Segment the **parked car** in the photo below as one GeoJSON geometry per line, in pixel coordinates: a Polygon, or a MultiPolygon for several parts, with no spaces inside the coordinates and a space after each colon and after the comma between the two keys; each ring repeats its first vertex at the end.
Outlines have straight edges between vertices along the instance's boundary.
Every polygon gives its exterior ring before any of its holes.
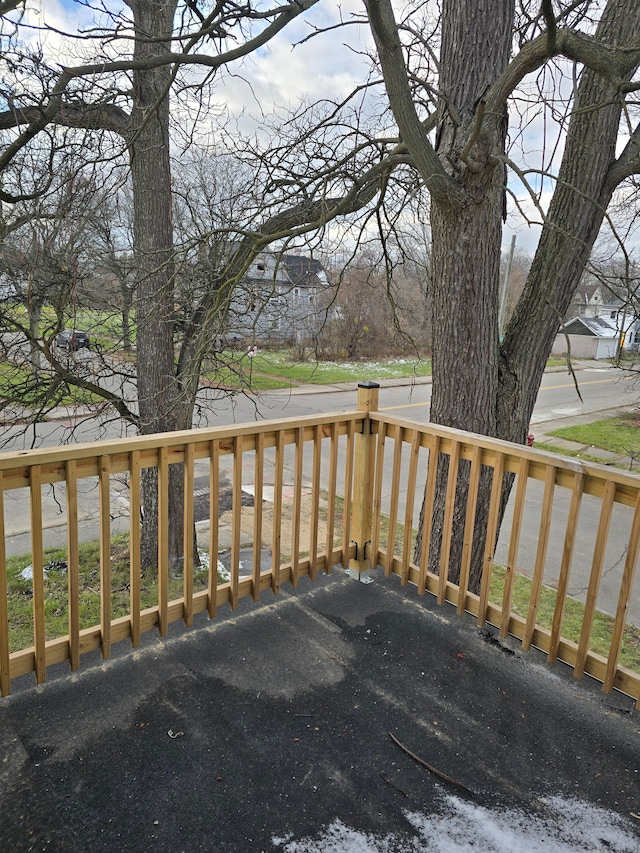
{"type": "Polygon", "coordinates": [[[89,335],[85,332],[77,330],[65,330],[56,336],[55,341],[56,346],[66,349],[69,353],[85,348],[90,349],[90,340],[89,335]]]}

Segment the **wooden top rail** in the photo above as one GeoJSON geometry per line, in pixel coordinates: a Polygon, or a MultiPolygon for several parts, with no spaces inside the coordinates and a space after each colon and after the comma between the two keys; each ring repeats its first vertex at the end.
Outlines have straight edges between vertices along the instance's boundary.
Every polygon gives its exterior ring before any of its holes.
{"type": "MultiPolygon", "coordinates": [[[[544,482],[548,474],[547,469],[550,463],[550,454],[546,451],[518,445],[502,440],[430,423],[425,425],[373,411],[370,415],[373,432],[378,433],[381,425],[386,434],[392,437],[398,429],[407,431],[410,436],[417,431],[421,434],[421,446],[430,447],[431,435],[439,438],[438,448],[442,453],[451,454],[455,444],[459,444],[459,458],[472,460],[475,446],[481,449],[480,463],[494,468],[499,455],[504,457],[504,472],[518,474],[523,459],[528,462],[528,477],[544,482]]],[[[578,459],[553,454],[552,464],[556,471],[556,484],[571,490],[577,473],[584,478],[584,493],[600,498],[604,497],[607,483],[615,484],[615,502],[627,506],[634,507],[640,490],[640,480],[637,475],[595,463],[588,463],[578,459]]]]}
{"type": "Polygon", "coordinates": [[[110,473],[120,473],[130,470],[130,453],[138,451],[141,467],[157,467],[161,450],[167,453],[169,464],[185,462],[185,447],[192,447],[194,459],[208,458],[210,454],[210,442],[217,441],[221,455],[234,453],[234,439],[242,437],[244,451],[256,450],[256,436],[263,436],[261,442],[263,449],[276,446],[276,434],[283,434],[283,444],[296,444],[302,434],[304,441],[313,441],[319,428],[323,437],[330,438],[334,424],[338,423],[338,436],[349,433],[349,425],[356,432],[362,429],[363,412],[333,413],[211,428],[205,428],[75,444],[0,454],[0,471],[2,475],[2,489],[6,491],[30,486],[31,469],[38,466],[41,485],[65,481],[67,462],[74,461],[77,478],[98,476],[102,457],[110,457],[110,473]]]}

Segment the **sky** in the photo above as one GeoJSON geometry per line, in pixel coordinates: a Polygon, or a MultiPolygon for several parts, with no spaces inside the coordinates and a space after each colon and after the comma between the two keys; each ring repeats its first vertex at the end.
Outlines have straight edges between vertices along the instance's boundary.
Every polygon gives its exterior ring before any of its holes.
{"type": "MultiPolygon", "coordinates": [[[[363,0],[321,0],[316,5],[295,21],[265,47],[233,69],[233,73],[221,75],[214,97],[214,104],[240,119],[240,127],[245,130],[255,127],[254,119],[272,112],[274,106],[295,107],[304,98],[310,102],[323,98],[338,101],[366,77],[367,65],[364,53],[372,50],[372,39],[367,26],[353,25],[340,29],[333,28],[340,21],[352,21],[363,12],[363,0]],[[300,44],[315,29],[330,29],[300,44]]],[[[526,144],[521,146],[514,112],[511,133],[514,159],[524,165],[526,156],[529,165],[554,169],[558,166],[561,149],[543,138],[552,123],[551,111],[526,115],[526,144]]],[[[509,213],[503,236],[503,252],[507,251],[515,234],[517,250],[530,254],[535,250],[540,232],[540,215],[515,175],[510,173],[510,187],[516,195],[527,218],[536,224],[528,224],[510,198],[508,202],[509,213]]],[[[68,0],[29,0],[33,22],[45,22],[60,30],[74,30],[81,20],[88,21],[88,5],[68,0]]],[[[552,183],[547,179],[539,188],[539,180],[532,178],[533,185],[541,190],[541,204],[544,209],[552,195],[552,183]]],[[[62,53],[59,36],[51,36],[46,43],[48,52],[62,53]]],[[[115,9],[124,5],[118,2],[105,2],[106,7],[115,9]]],[[[436,6],[435,0],[427,0],[427,5],[436,6]]]]}

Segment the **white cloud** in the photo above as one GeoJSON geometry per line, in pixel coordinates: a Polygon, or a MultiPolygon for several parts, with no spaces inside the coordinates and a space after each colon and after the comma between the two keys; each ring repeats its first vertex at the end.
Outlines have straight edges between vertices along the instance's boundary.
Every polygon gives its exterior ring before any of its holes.
{"type": "MultiPolygon", "coordinates": [[[[239,77],[225,77],[224,85],[216,95],[224,100],[232,112],[251,107],[251,101],[257,102],[264,112],[271,112],[273,106],[295,106],[304,99],[310,102],[324,98],[337,100],[346,96],[366,75],[367,69],[360,52],[371,48],[371,38],[367,26],[350,26],[345,29],[318,34],[304,43],[299,43],[312,33],[314,28],[329,27],[338,23],[338,8],[332,5],[316,7],[285,29],[265,47],[229,70],[239,77]]],[[[342,5],[342,18],[348,20],[351,10],[362,11],[358,2],[351,2],[342,5]]]]}

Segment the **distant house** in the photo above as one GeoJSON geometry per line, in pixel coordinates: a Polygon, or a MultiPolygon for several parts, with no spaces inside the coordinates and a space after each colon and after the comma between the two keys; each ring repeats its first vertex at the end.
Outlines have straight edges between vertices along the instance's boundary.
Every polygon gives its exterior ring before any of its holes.
{"type": "Polygon", "coordinates": [[[334,288],[330,284],[321,263],[315,259],[297,255],[265,252],[257,256],[236,289],[230,313],[229,330],[255,342],[274,343],[303,343],[318,335],[326,322],[333,299],[334,288]]]}
{"type": "Polygon", "coordinates": [[[570,312],[571,319],[567,320],[561,327],[554,343],[553,353],[558,355],[566,353],[570,347],[571,354],[577,357],[600,359],[615,358],[620,347],[625,350],[640,350],[640,309],[635,300],[624,300],[602,284],[588,284],[579,286],[571,303],[570,312]]]}

